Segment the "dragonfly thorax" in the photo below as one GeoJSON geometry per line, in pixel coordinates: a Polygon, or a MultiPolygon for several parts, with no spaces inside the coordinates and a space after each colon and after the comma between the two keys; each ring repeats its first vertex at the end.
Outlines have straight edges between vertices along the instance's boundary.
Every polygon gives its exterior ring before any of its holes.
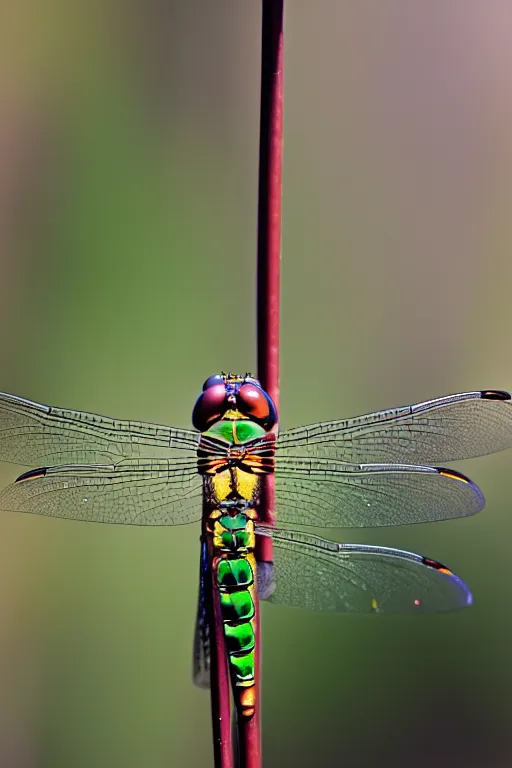
{"type": "Polygon", "coordinates": [[[238,472],[261,475],[274,472],[275,436],[273,432],[266,432],[264,428],[252,420],[246,419],[239,420],[221,419],[214,424],[206,431],[202,433],[198,447],[198,470],[200,474],[222,475],[226,472],[236,473],[230,476],[230,483],[244,482],[238,472]]]}

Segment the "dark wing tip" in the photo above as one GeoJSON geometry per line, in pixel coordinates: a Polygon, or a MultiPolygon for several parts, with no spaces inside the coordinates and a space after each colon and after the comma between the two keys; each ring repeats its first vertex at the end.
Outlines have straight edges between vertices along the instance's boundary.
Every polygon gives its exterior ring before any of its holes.
{"type": "Polygon", "coordinates": [[[47,474],[47,467],[38,468],[33,470],[29,470],[18,477],[15,481],[16,483],[32,479],[43,477],[47,474]]]}
{"type": "Polygon", "coordinates": [[[456,575],[448,568],[443,564],[430,558],[422,557],[422,561],[424,565],[451,576],[456,575]]]}
{"type": "Polygon", "coordinates": [[[512,399],[512,397],[510,393],[506,391],[498,390],[484,390],[486,391],[481,391],[481,395],[482,399],[504,401],[512,399]]]}
{"type": "Polygon", "coordinates": [[[475,485],[471,479],[465,475],[451,468],[436,467],[437,471],[443,476],[452,478],[473,486],[475,485]]]}
{"type": "Polygon", "coordinates": [[[474,511],[471,514],[481,510],[484,507],[485,503],[484,495],[478,485],[465,475],[453,469],[437,467],[436,468],[438,472],[441,476],[466,484],[472,490],[475,503],[474,511]]]}
{"type": "Polygon", "coordinates": [[[443,564],[439,562],[426,557],[422,557],[423,564],[428,567],[451,578],[453,583],[457,585],[460,589],[464,598],[463,606],[470,606],[473,602],[473,596],[470,590],[463,580],[459,578],[456,574],[443,564]]]}

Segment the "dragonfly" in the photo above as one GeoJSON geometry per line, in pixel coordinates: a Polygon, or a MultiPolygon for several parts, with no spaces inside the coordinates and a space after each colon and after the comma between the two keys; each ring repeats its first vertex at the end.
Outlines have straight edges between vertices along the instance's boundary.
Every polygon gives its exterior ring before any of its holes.
{"type": "Polygon", "coordinates": [[[158,526],[187,524],[202,521],[199,598],[194,646],[194,679],[200,686],[209,684],[210,642],[206,609],[206,589],[209,582],[217,588],[234,701],[240,714],[249,719],[255,712],[256,593],[270,602],[314,610],[356,614],[431,613],[467,607],[472,601],[470,589],[448,567],[427,557],[394,548],[332,541],[308,532],[307,528],[348,528],[404,525],[464,517],[481,511],[485,500],[478,486],[461,473],[437,464],[501,451],[512,445],[512,395],[500,390],[472,391],[356,417],[277,431],[277,412],[273,401],[255,377],[222,373],[208,377],[192,411],[193,430],[109,418],[90,413],[48,406],[8,394],[0,394],[0,460],[33,467],[0,493],[0,509],[91,522],[158,526]],[[259,515],[264,478],[273,474],[277,525],[264,525],[259,515]],[[272,538],[273,563],[256,563],[255,548],[258,536],[272,538]]]}

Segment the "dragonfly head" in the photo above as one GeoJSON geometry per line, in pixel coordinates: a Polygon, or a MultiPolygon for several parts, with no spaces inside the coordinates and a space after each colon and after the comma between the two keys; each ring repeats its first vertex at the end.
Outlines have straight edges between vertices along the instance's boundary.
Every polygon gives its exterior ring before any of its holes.
{"type": "Polygon", "coordinates": [[[192,420],[195,427],[202,432],[206,430],[214,423],[222,418],[241,419],[249,419],[259,424],[268,431],[277,423],[277,411],[272,400],[262,387],[259,381],[249,374],[243,376],[232,374],[221,373],[210,376],[204,383],[202,392],[195,404],[192,416],[192,420]]]}

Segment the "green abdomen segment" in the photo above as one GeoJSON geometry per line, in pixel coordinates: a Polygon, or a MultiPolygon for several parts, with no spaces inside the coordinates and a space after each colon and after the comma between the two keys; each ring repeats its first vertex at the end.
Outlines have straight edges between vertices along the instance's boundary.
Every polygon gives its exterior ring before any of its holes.
{"type": "Polygon", "coordinates": [[[251,552],[241,556],[225,554],[218,561],[217,576],[225,640],[235,701],[243,716],[250,717],[254,713],[255,697],[255,605],[254,601],[255,579],[255,558],[251,552]]]}

